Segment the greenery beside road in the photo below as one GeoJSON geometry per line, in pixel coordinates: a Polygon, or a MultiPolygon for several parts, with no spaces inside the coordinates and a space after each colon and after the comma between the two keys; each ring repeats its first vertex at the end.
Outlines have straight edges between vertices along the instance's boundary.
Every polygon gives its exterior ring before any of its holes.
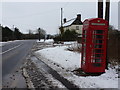
{"type": "MultiPolygon", "coordinates": [[[[11,30],[9,27],[5,26],[6,27],[0,26],[0,29],[2,33],[1,37],[2,39],[2,41],[6,41],[17,40],[30,39],[38,39],[39,35],[39,34],[38,30],[34,30],[37,32],[33,33],[30,29],[29,32],[26,34],[24,34],[21,32],[20,31],[16,26],[14,29],[15,30],[11,30]]],[[[41,29],[40,32],[40,39],[44,39],[44,38],[48,39],[52,38],[52,35],[48,34],[47,36],[45,30],[41,29]]]]}
{"type": "Polygon", "coordinates": [[[71,30],[65,30],[67,31],[63,32],[62,33],[57,35],[53,38],[55,42],[62,41],[77,41],[78,39],[78,35],[75,30],[69,31],[71,30]]]}

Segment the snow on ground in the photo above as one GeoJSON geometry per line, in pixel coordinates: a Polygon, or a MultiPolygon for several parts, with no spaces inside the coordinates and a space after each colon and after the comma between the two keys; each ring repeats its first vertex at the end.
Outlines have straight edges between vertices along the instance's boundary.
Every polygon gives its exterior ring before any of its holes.
{"type": "Polygon", "coordinates": [[[37,42],[42,42],[49,43],[53,43],[55,41],[52,39],[47,39],[49,40],[45,39],[47,40],[42,39],[39,41],[38,39],[37,42]]]}
{"type": "Polygon", "coordinates": [[[43,69],[40,68],[42,68],[41,65],[38,64],[40,63],[39,60],[35,59],[33,59],[32,62],[36,64],[35,65],[39,68],[38,69],[43,72],[41,73],[49,80],[50,80],[53,85],[58,87],[59,88],[65,88],[65,87],[62,83],[57,80],[50,74],[43,69]]]}
{"type": "Polygon", "coordinates": [[[4,46],[7,42],[0,42],[0,46],[4,46]]]}
{"type": "Polygon", "coordinates": [[[21,41],[23,40],[13,40],[13,41],[1,42],[0,41],[0,46],[3,46],[9,43],[14,42],[21,41]]]}
{"type": "Polygon", "coordinates": [[[78,53],[76,53],[65,50],[67,47],[65,46],[61,46],[63,47],[56,46],[58,47],[54,47],[41,50],[36,52],[37,53],[39,53],[45,57],[46,57],[56,63],[62,66],[67,69],[74,70],[76,68],[80,67],[80,63],[78,65],[78,62],[80,62],[79,58],[80,58],[80,54],[78,53]]]}
{"type": "Polygon", "coordinates": [[[77,41],[71,41],[69,42],[64,42],[65,45],[74,45],[72,44],[77,43],[77,41]]]}
{"type": "Polygon", "coordinates": [[[79,85],[83,88],[118,88],[118,76],[115,71],[116,70],[112,69],[108,68],[110,69],[105,71],[107,72],[99,76],[89,76],[85,77],[79,76],[74,75],[73,77],[68,77],[69,80],[74,81],[75,84],[78,85],[79,85]]]}
{"type": "Polygon", "coordinates": [[[16,41],[8,41],[6,42],[0,42],[0,46],[3,46],[8,43],[14,42],[16,41]]]}
{"type": "Polygon", "coordinates": [[[111,68],[108,68],[110,69],[105,71],[107,72],[99,76],[89,76],[85,77],[81,76],[77,76],[71,72],[72,71],[77,68],[80,68],[81,63],[80,59],[81,61],[81,55],[80,53],[72,52],[67,50],[67,46],[60,46],[62,47],[57,46],[57,47],[48,48],[40,50],[34,53],[36,53],[36,54],[45,58],[47,59],[45,60],[50,60],[46,62],[48,63],[47,64],[53,68],[55,70],[59,70],[54,66],[49,64],[51,63],[48,62],[51,61],[56,63],[67,70],[69,70],[69,72],[67,72],[63,74],[63,71],[61,70],[58,71],[59,75],[60,74],[72,82],[77,85],[81,88],[118,88],[118,74],[116,74],[116,70],[111,68]]]}

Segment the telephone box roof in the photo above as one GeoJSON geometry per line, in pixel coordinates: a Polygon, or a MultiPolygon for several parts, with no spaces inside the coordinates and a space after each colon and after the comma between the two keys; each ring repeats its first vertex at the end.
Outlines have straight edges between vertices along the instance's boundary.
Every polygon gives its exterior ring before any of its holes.
{"type": "Polygon", "coordinates": [[[100,18],[89,18],[91,19],[87,19],[84,21],[89,21],[98,20],[102,20],[108,22],[104,19],[100,18]]]}

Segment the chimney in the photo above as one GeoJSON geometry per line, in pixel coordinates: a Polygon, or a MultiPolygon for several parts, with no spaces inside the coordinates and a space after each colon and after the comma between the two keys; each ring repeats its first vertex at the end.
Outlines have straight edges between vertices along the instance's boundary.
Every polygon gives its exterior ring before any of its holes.
{"type": "Polygon", "coordinates": [[[64,18],[64,23],[66,23],[66,18],[64,18]]]}
{"type": "Polygon", "coordinates": [[[77,14],[77,19],[81,21],[81,14],[77,14]]]}

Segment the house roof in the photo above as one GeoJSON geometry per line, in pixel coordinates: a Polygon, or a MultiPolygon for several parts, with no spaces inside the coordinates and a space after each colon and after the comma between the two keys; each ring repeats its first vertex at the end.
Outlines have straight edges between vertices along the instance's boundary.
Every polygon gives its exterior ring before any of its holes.
{"type": "Polygon", "coordinates": [[[66,27],[71,25],[75,20],[75,18],[71,20],[70,20],[62,25],[64,26],[62,27],[66,27]]]}
{"type": "Polygon", "coordinates": [[[81,21],[81,17],[82,16],[78,17],[80,15],[77,15],[77,18],[74,18],[70,20],[63,24],[63,27],[67,27],[73,25],[83,25],[83,22],[81,21]]]}
{"type": "Polygon", "coordinates": [[[72,25],[83,25],[82,21],[76,18],[74,22],[73,21],[72,25]]]}

